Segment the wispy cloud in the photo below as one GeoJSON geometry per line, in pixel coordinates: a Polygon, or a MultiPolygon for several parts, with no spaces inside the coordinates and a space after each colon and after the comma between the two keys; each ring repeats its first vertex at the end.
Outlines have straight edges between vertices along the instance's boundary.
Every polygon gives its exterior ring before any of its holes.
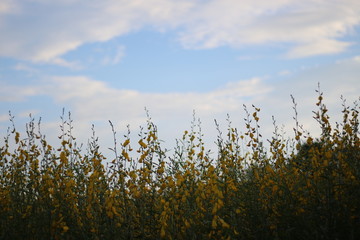
{"type": "Polygon", "coordinates": [[[292,72],[288,70],[283,70],[277,73],[279,74],[277,75],[282,76],[290,76],[288,75],[292,74],[292,72]]]}
{"type": "MultiPolygon", "coordinates": [[[[48,2],[44,1],[25,1],[16,0],[1,2],[0,9],[1,18],[0,31],[0,56],[4,56],[38,62],[46,61],[56,63],[64,54],[90,42],[104,42],[116,37],[147,27],[161,31],[176,31],[179,35],[179,40],[183,46],[190,48],[213,48],[226,45],[234,47],[242,47],[250,45],[281,43],[289,43],[288,52],[284,54],[291,57],[303,57],[316,55],[338,53],[347,49],[351,44],[340,38],[349,35],[360,22],[360,5],[357,0],[277,0],[273,1],[247,0],[223,0],[201,1],[179,0],[138,0],[132,1],[122,0],[88,1],[90,0],[48,2]],[[13,5],[18,6],[16,11],[10,11],[13,5]]],[[[117,61],[121,58],[121,54],[113,59],[117,61]]]]}
{"type": "MultiPolygon", "coordinates": [[[[31,101],[31,97],[36,95],[42,95],[47,97],[53,99],[57,106],[66,106],[72,113],[76,121],[80,127],[79,135],[86,136],[90,129],[91,123],[107,123],[110,119],[120,128],[124,129],[127,124],[131,124],[132,129],[137,129],[139,125],[144,124],[145,107],[150,110],[151,115],[153,115],[157,122],[162,122],[167,123],[159,127],[165,129],[165,138],[173,140],[176,137],[184,130],[189,127],[192,111],[195,110],[198,116],[212,124],[212,120],[217,116],[226,116],[226,113],[241,110],[243,103],[250,103],[264,96],[272,90],[262,79],[256,78],[230,83],[220,88],[209,92],[165,93],[150,93],[124,89],[118,89],[112,88],[103,82],[82,76],[59,76],[48,78],[35,86],[8,86],[3,91],[17,91],[17,99],[11,99],[8,95],[6,101],[31,101]]],[[[45,123],[45,127],[52,132],[56,130],[50,128],[58,124],[45,123]]],[[[100,131],[108,132],[108,125],[105,131],[100,127],[100,131]]],[[[40,110],[40,115],[45,113],[40,110]]]]}
{"type": "Polygon", "coordinates": [[[339,53],[345,51],[351,44],[352,43],[328,39],[320,39],[314,42],[309,42],[308,44],[304,43],[301,45],[299,45],[290,50],[287,54],[288,57],[293,58],[305,57],[317,55],[332,54],[339,53]]]}
{"type": "Polygon", "coordinates": [[[52,80],[43,86],[44,90],[48,94],[58,102],[71,102],[74,110],[80,113],[82,119],[88,119],[105,120],[109,118],[117,118],[119,113],[114,109],[120,109],[122,114],[128,116],[134,116],[141,115],[145,106],[161,114],[177,111],[178,112],[190,111],[194,108],[203,114],[211,114],[229,111],[239,108],[241,101],[255,98],[265,94],[272,90],[261,79],[257,78],[230,83],[219,89],[205,93],[190,92],[186,93],[152,93],[140,92],[132,90],[114,89],[102,82],[84,77],[53,77],[52,80]]]}
{"type": "Polygon", "coordinates": [[[21,6],[21,10],[11,15],[6,15],[0,25],[0,33],[2,37],[0,40],[0,56],[4,56],[34,61],[50,61],[86,43],[93,42],[103,42],[137,29],[148,24],[152,25],[156,22],[170,21],[182,14],[189,4],[185,1],[176,2],[167,0],[131,1],[123,0],[87,1],[61,1],[49,3],[42,1],[21,1],[19,0],[15,2],[21,6]]]}
{"type": "Polygon", "coordinates": [[[11,85],[4,83],[3,83],[1,88],[0,89],[0,101],[3,102],[19,102],[23,101],[29,97],[35,96],[44,93],[44,92],[41,86],[31,86],[29,85],[25,86],[15,85],[11,85]]]}
{"type": "Polygon", "coordinates": [[[59,58],[54,58],[49,61],[48,63],[53,64],[55,65],[64,67],[76,70],[82,69],[83,67],[80,63],[75,61],[71,62],[68,61],[62,58],[58,57],[59,58]]]}
{"type": "Polygon", "coordinates": [[[226,45],[237,47],[258,44],[285,43],[293,44],[294,47],[290,47],[288,55],[292,57],[302,57],[325,54],[337,53],[345,50],[349,43],[343,42],[337,39],[351,33],[353,28],[360,24],[360,18],[358,14],[360,7],[357,1],[350,0],[344,1],[322,1],[314,0],[296,1],[282,0],[263,2],[265,1],[247,1],[226,0],[222,1],[210,1],[189,18],[187,27],[181,36],[181,40],[184,45],[188,47],[203,48],[211,48],[226,45]]]}
{"type": "MultiPolygon", "coordinates": [[[[212,143],[217,134],[213,123],[214,118],[222,120],[226,118],[227,113],[231,114],[234,124],[244,128],[241,121],[244,117],[243,104],[247,104],[251,109],[251,103],[262,109],[260,113],[261,121],[261,132],[268,138],[273,130],[271,116],[274,115],[279,125],[286,125],[287,134],[291,136],[294,123],[292,118],[294,114],[290,97],[292,93],[298,103],[299,121],[305,128],[315,135],[318,131],[318,127],[312,116],[312,111],[316,108],[315,103],[317,97],[315,91],[319,80],[325,95],[325,102],[329,108],[330,116],[332,121],[338,121],[341,116],[341,103],[340,96],[344,95],[350,103],[359,98],[360,86],[357,79],[360,74],[360,62],[357,57],[353,57],[340,62],[299,71],[275,82],[262,78],[254,78],[232,82],[208,92],[196,92],[150,93],[131,90],[114,88],[101,81],[82,76],[53,76],[32,86],[4,86],[0,91],[1,101],[30,101],[32,96],[43,95],[54,100],[61,111],[60,106],[66,106],[72,113],[76,122],[77,134],[81,136],[87,136],[92,122],[100,124],[97,128],[101,137],[109,139],[110,130],[107,124],[108,120],[112,120],[118,129],[124,129],[127,124],[131,125],[133,129],[144,123],[145,114],[144,107],[148,108],[156,123],[159,123],[162,138],[166,140],[172,140],[180,135],[182,131],[189,128],[191,119],[192,110],[196,111],[197,116],[201,118],[208,142],[212,143]],[[10,93],[16,91],[16,95],[10,93]]],[[[45,124],[47,131],[54,131],[58,124],[49,122],[45,124]]],[[[46,114],[39,108],[39,114],[46,114]]]]}
{"type": "Polygon", "coordinates": [[[12,68],[15,70],[20,71],[24,71],[28,73],[30,75],[38,74],[40,72],[39,70],[28,65],[24,63],[18,63],[12,68]]]}
{"type": "Polygon", "coordinates": [[[125,46],[121,45],[120,45],[115,49],[112,51],[115,53],[109,53],[109,55],[105,56],[102,60],[102,64],[107,65],[113,65],[117,64],[122,60],[125,55],[125,46]]]}

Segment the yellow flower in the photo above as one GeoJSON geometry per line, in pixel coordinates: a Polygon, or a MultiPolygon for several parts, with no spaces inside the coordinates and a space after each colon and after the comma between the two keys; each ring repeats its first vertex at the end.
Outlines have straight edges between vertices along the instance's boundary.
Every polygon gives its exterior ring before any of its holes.
{"type": "Polygon", "coordinates": [[[69,230],[69,227],[65,225],[64,227],[63,225],[63,231],[66,232],[69,230]]]}
{"type": "Polygon", "coordinates": [[[20,141],[19,140],[20,135],[17,131],[15,134],[15,138],[16,144],[20,141]]]}
{"type": "Polygon", "coordinates": [[[219,220],[222,226],[222,227],[226,228],[230,228],[230,225],[223,220],[223,219],[219,217],[219,220]]]}
{"type": "Polygon", "coordinates": [[[188,229],[190,226],[190,225],[189,221],[185,220],[185,225],[188,229]]]}
{"type": "Polygon", "coordinates": [[[163,239],[164,238],[166,234],[165,231],[164,227],[161,227],[161,230],[160,235],[163,239]]]}
{"type": "Polygon", "coordinates": [[[123,142],[123,147],[125,147],[130,143],[130,139],[126,139],[124,143],[123,142]]]}
{"type": "Polygon", "coordinates": [[[217,226],[216,217],[214,217],[212,221],[212,228],[214,228],[214,230],[217,226]]]}
{"type": "Polygon", "coordinates": [[[139,144],[142,148],[146,148],[147,146],[142,140],[141,138],[138,142],[139,144]]]}
{"type": "Polygon", "coordinates": [[[276,186],[275,184],[272,189],[273,194],[277,192],[278,188],[277,184],[276,186]]]}
{"type": "Polygon", "coordinates": [[[65,164],[67,164],[68,159],[67,158],[66,154],[63,150],[60,154],[60,161],[65,164]]]}
{"type": "Polygon", "coordinates": [[[128,153],[124,150],[122,150],[122,154],[125,159],[128,160],[130,159],[128,153]]]}

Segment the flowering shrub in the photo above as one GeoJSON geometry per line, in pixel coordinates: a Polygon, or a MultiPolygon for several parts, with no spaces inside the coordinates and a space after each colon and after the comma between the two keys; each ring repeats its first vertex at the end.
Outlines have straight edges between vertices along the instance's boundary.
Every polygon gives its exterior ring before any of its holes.
{"type": "Polygon", "coordinates": [[[296,123],[294,140],[284,140],[276,126],[268,151],[264,149],[258,123],[260,109],[254,107],[254,112],[250,114],[246,108],[245,133],[241,134],[238,130],[230,126],[224,139],[220,134],[217,140],[218,153],[215,158],[204,146],[201,131],[197,131],[194,125],[191,131],[185,131],[178,143],[172,156],[161,147],[156,127],[149,118],[147,125],[134,143],[126,134],[124,141],[118,144],[115,135],[114,159],[108,160],[101,154],[95,135],[90,139],[86,153],[82,153],[71,133],[71,119],[62,121],[62,131],[59,148],[51,147],[32,121],[27,126],[27,135],[25,139],[16,131],[15,126],[10,129],[0,150],[0,239],[360,239],[360,172],[359,109],[357,103],[351,108],[343,104],[343,120],[334,127],[330,123],[320,90],[314,117],[318,122],[322,131],[320,137],[315,139],[296,123]],[[133,157],[132,151],[137,151],[137,157],[133,157]],[[244,152],[243,144],[247,146],[244,152]]]}

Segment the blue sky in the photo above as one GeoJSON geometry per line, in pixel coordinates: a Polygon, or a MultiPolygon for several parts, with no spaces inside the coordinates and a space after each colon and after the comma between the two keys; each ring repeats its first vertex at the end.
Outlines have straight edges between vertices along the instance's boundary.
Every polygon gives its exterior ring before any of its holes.
{"type": "Polygon", "coordinates": [[[294,95],[298,103],[301,124],[307,129],[316,132],[317,126],[311,115],[315,108],[317,83],[320,82],[326,101],[335,122],[340,117],[341,95],[348,99],[349,104],[359,98],[360,86],[360,3],[356,0],[275,0],[271,1],[247,0],[63,0],[57,1],[37,0],[0,0],[0,128],[2,136],[9,125],[8,110],[12,112],[19,130],[23,129],[30,113],[37,118],[42,117],[44,133],[53,141],[59,133],[60,116],[63,108],[72,113],[76,135],[84,142],[91,134],[91,124],[95,124],[96,131],[104,145],[111,146],[111,133],[108,120],[113,121],[119,133],[125,132],[127,123],[136,133],[146,118],[144,107],[148,109],[160,132],[160,137],[172,145],[175,138],[179,138],[184,130],[189,129],[193,111],[201,119],[206,141],[213,142],[217,136],[213,120],[217,119],[226,130],[225,115],[230,114],[233,124],[241,129],[244,115],[243,104],[254,104],[262,109],[261,113],[264,136],[269,136],[272,131],[271,116],[275,116],[279,125],[284,124],[291,135],[293,113],[290,94],[294,95]]]}

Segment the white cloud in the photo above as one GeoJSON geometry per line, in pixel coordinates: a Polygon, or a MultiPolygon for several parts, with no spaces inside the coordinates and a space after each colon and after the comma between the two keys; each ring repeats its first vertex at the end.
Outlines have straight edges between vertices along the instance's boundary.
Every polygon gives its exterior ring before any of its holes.
{"type": "Polygon", "coordinates": [[[3,102],[19,102],[23,101],[29,97],[36,96],[40,94],[44,93],[42,87],[40,86],[23,86],[9,85],[5,83],[2,83],[2,87],[0,89],[0,101],[3,102]]]}
{"type": "Polygon", "coordinates": [[[48,2],[40,1],[34,2],[18,1],[18,4],[22,5],[22,12],[14,14],[4,19],[4,24],[0,26],[0,32],[2,37],[0,40],[0,56],[5,56],[36,61],[49,61],[62,55],[67,52],[75,49],[83,44],[91,42],[103,42],[137,29],[147,24],[150,24],[162,19],[170,20],[182,13],[189,4],[184,1],[176,3],[174,1],[162,0],[151,0],[147,1],[137,0],[132,1],[122,0],[105,0],[100,2],[92,0],[80,1],[68,1],[48,2]]]}
{"type": "Polygon", "coordinates": [[[60,58],[64,54],[90,42],[104,42],[116,37],[147,27],[163,31],[174,30],[179,32],[179,41],[185,46],[191,48],[211,48],[227,45],[234,47],[240,47],[257,44],[287,43],[291,45],[288,54],[292,57],[301,57],[313,55],[337,53],[345,50],[350,44],[339,39],[351,33],[360,22],[360,3],[356,0],[277,0],[273,1],[251,0],[217,0],[205,1],[175,0],[111,0],[97,1],[93,0],[61,1],[25,1],[15,0],[11,3],[18,6],[16,11],[9,11],[10,1],[1,2],[0,9],[8,14],[2,16],[0,27],[0,56],[4,56],[35,61],[53,61],[60,58]]]}
{"type": "MultiPolygon", "coordinates": [[[[137,129],[139,125],[145,123],[145,114],[144,107],[147,107],[156,121],[166,123],[161,126],[163,135],[166,140],[172,140],[180,135],[182,131],[189,127],[189,123],[191,119],[192,110],[196,110],[197,116],[207,121],[206,125],[213,125],[213,119],[217,116],[226,116],[227,112],[239,111],[242,107],[243,103],[255,101],[260,97],[266,95],[271,89],[262,79],[256,78],[231,83],[221,88],[205,93],[190,92],[186,93],[149,93],[123,89],[115,89],[110,87],[103,82],[87,78],[82,76],[66,77],[51,77],[35,86],[19,87],[12,86],[13,91],[17,91],[19,99],[7,99],[8,101],[13,100],[26,100],[30,104],[32,95],[44,95],[54,99],[57,106],[64,106],[71,111],[77,124],[80,128],[79,135],[86,136],[90,128],[90,123],[101,123],[99,131],[109,134],[109,126],[106,124],[108,120],[112,120],[118,128],[124,129],[127,124],[131,124],[132,129],[137,129]]],[[[44,124],[48,130],[55,131],[48,129],[57,124],[44,124]]],[[[6,87],[8,92],[11,87],[6,87]]],[[[39,114],[46,114],[43,111],[39,114]]],[[[55,136],[58,134],[50,134],[55,136]]]]}
{"type": "Polygon", "coordinates": [[[65,59],[58,57],[60,58],[54,58],[49,61],[49,63],[60,66],[65,67],[72,69],[79,70],[77,69],[82,69],[82,67],[80,63],[75,61],[71,62],[65,60],[65,59]]]}
{"type": "Polygon", "coordinates": [[[98,81],[94,81],[82,76],[76,77],[53,77],[48,83],[44,83],[43,88],[49,95],[50,92],[53,98],[59,102],[72,100],[83,99],[95,98],[100,95],[106,94],[111,90],[107,88],[105,83],[98,81]]]}
{"type": "Polygon", "coordinates": [[[121,114],[128,116],[136,116],[142,113],[145,106],[156,112],[172,112],[175,108],[177,112],[191,111],[191,109],[196,109],[205,114],[210,114],[229,111],[236,109],[240,106],[241,99],[247,98],[251,99],[265,94],[272,89],[264,84],[262,80],[258,78],[242,81],[230,83],[222,88],[206,93],[198,93],[194,92],[184,93],[167,93],[163,94],[157,93],[144,93],[131,90],[113,89],[102,82],[83,77],[53,77],[51,81],[47,84],[45,83],[43,87],[49,95],[59,102],[64,102],[73,103],[72,105],[75,109],[81,115],[83,119],[92,119],[103,120],[112,116],[115,117],[120,113],[113,109],[121,108],[121,114]]]}
{"type": "MultiPolygon", "coordinates": [[[[294,122],[293,118],[294,114],[291,101],[290,94],[294,96],[298,105],[299,123],[313,134],[319,134],[319,126],[313,118],[312,110],[316,110],[317,95],[315,91],[318,81],[320,81],[325,103],[328,107],[332,122],[341,120],[341,95],[348,99],[348,105],[359,98],[360,87],[359,83],[360,69],[360,61],[353,57],[336,63],[295,71],[291,75],[276,81],[260,78],[254,78],[229,83],[220,88],[208,92],[166,93],[149,93],[130,90],[113,88],[103,82],[82,76],[59,76],[49,77],[35,85],[27,86],[15,86],[5,85],[0,90],[0,101],[7,101],[12,104],[18,104],[14,101],[26,101],[31,105],[31,97],[42,95],[55,100],[53,111],[58,107],[59,114],[63,106],[72,113],[75,127],[74,133],[80,142],[85,142],[90,135],[91,123],[95,123],[98,136],[104,141],[101,146],[112,147],[111,132],[108,122],[109,119],[113,122],[120,135],[126,130],[126,125],[130,124],[133,131],[137,132],[139,125],[145,124],[145,114],[144,107],[148,108],[152,117],[159,128],[160,138],[165,140],[168,147],[173,147],[174,139],[181,136],[182,132],[190,127],[190,122],[192,118],[192,110],[196,110],[196,116],[201,119],[206,142],[210,145],[216,140],[217,132],[214,125],[213,119],[218,119],[224,130],[227,126],[224,121],[226,114],[230,114],[233,124],[242,131],[246,131],[242,120],[245,117],[242,104],[247,104],[251,113],[251,104],[261,108],[260,115],[260,130],[265,138],[269,138],[273,130],[271,116],[274,115],[279,126],[284,124],[286,133],[291,136],[293,132],[294,122]]],[[[55,141],[58,134],[58,122],[43,122],[43,131],[55,141]]],[[[50,118],[45,110],[39,104],[36,108],[41,116],[50,118]]],[[[0,115],[0,121],[8,118],[4,115],[0,115]]]]}
{"type": "Polygon", "coordinates": [[[341,93],[354,99],[358,96],[359,90],[358,78],[360,74],[360,68],[358,58],[351,58],[332,64],[303,70],[295,72],[286,78],[271,84],[265,78],[253,78],[229,83],[220,88],[208,92],[162,93],[149,93],[132,90],[112,88],[104,82],[81,76],[58,76],[48,77],[35,86],[34,84],[25,86],[5,85],[1,88],[1,101],[17,101],[27,99],[32,96],[46,95],[52,98],[59,104],[65,104],[72,107],[78,114],[81,119],[105,120],[122,116],[131,116],[135,117],[143,114],[143,108],[147,107],[161,116],[171,117],[170,112],[181,115],[194,109],[203,115],[221,114],[242,109],[242,103],[260,103],[266,106],[279,108],[285,106],[282,102],[292,94],[298,98],[304,96],[303,103],[309,100],[313,103],[314,90],[320,80],[324,92],[331,104],[337,103],[341,93]]]}
{"type": "Polygon", "coordinates": [[[325,39],[314,42],[309,42],[308,44],[304,43],[301,45],[295,47],[288,52],[287,56],[291,58],[305,57],[317,55],[329,54],[333,54],[343,52],[347,47],[351,45],[351,43],[343,42],[335,40],[328,39],[325,39]]]}
{"type": "Polygon", "coordinates": [[[293,0],[263,1],[247,1],[225,0],[223,1],[211,1],[202,8],[188,20],[188,25],[182,34],[180,39],[183,44],[188,47],[203,48],[211,48],[226,45],[237,47],[258,44],[284,43],[295,44],[294,48],[289,50],[292,57],[300,57],[323,54],[337,53],[346,49],[349,44],[336,39],[352,32],[354,27],[360,24],[360,19],[359,15],[360,7],[359,2],[350,0],[344,1],[337,0],[329,1],[313,0],[297,1],[293,0]],[[306,54],[303,53],[299,50],[306,50],[306,54]],[[320,51],[315,47],[321,46],[320,51]]]}

